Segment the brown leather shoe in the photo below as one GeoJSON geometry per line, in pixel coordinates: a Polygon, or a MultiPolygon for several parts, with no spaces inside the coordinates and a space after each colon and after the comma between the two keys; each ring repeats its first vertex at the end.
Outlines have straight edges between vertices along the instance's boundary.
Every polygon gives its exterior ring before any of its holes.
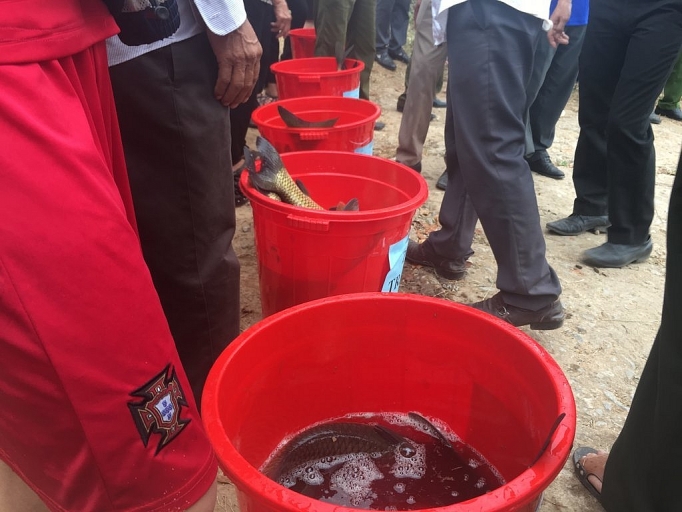
{"type": "Polygon", "coordinates": [[[420,244],[411,240],[408,243],[406,258],[410,263],[432,267],[434,268],[437,275],[449,280],[460,280],[466,276],[466,261],[448,260],[443,258],[433,253],[425,243],[420,244]]]}
{"type": "Polygon", "coordinates": [[[500,292],[492,297],[483,301],[471,304],[469,306],[488,313],[509,323],[517,327],[529,325],[531,329],[538,330],[550,330],[560,328],[563,324],[565,317],[564,309],[559,299],[539,310],[535,311],[525,309],[510,305],[505,303],[500,292]]]}

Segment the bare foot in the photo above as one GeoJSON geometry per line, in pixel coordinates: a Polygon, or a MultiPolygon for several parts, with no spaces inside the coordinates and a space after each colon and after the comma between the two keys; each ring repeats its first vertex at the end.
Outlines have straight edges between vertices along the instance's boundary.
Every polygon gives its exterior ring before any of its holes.
{"type": "Polygon", "coordinates": [[[268,83],[265,88],[265,94],[272,98],[278,98],[278,91],[276,83],[268,83]]]}
{"type": "Polygon", "coordinates": [[[601,493],[605,467],[608,456],[607,452],[599,450],[598,453],[591,453],[580,459],[580,461],[588,475],[588,479],[589,481],[599,493],[601,493]]]}

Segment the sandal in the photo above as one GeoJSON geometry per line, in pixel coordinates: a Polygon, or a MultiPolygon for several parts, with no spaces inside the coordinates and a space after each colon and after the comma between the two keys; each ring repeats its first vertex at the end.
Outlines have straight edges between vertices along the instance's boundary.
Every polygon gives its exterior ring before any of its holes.
{"type": "Polygon", "coordinates": [[[278,96],[272,96],[266,93],[262,93],[257,96],[257,101],[259,106],[267,105],[268,104],[278,100],[278,96]]]}
{"type": "Polygon", "coordinates": [[[601,483],[602,481],[596,474],[587,472],[580,460],[590,453],[598,454],[598,451],[590,447],[580,447],[573,452],[573,462],[576,475],[579,480],[582,484],[590,493],[593,496],[601,503],[601,492],[596,489],[589,479],[590,476],[597,478],[601,483]]]}

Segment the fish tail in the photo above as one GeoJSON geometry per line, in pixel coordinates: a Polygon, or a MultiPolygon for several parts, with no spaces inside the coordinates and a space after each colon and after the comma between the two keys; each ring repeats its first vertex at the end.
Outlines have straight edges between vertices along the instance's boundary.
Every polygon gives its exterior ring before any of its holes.
{"type": "Polygon", "coordinates": [[[342,210],[345,211],[359,211],[359,202],[357,198],[352,198],[343,206],[342,210]]]}
{"type": "Polygon", "coordinates": [[[258,135],[256,143],[257,148],[261,156],[261,160],[263,164],[261,171],[267,170],[275,173],[284,167],[281,159],[277,151],[271,143],[261,136],[258,135]]]}
{"type": "Polygon", "coordinates": [[[434,424],[418,413],[414,412],[408,413],[408,417],[420,423],[430,430],[434,436],[440,440],[447,448],[453,449],[453,448],[450,442],[434,424]]]}
{"type": "Polygon", "coordinates": [[[305,121],[281,105],[278,105],[278,111],[282,119],[287,127],[300,128],[309,126],[309,123],[305,121]]]}
{"type": "Polygon", "coordinates": [[[340,41],[336,41],[335,46],[335,50],[334,54],[336,59],[337,65],[337,69],[340,70],[342,69],[344,62],[344,44],[340,41]]]}

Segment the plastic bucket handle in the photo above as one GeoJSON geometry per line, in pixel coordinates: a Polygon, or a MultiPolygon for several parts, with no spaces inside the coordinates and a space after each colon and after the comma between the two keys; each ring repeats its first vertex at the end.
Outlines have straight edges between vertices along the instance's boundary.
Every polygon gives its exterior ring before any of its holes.
{"type": "Polygon", "coordinates": [[[287,215],[287,221],[290,226],[295,228],[306,229],[310,231],[324,232],[329,231],[330,224],[328,220],[317,219],[291,214],[287,215]]]}
{"type": "Polygon", "coordinates": [[[320,75],[316,75],[302,74],[303,75],[298,75],[298,80],[302,83],[319,83],[321,78],[320,75]]]}
{"type": "Polygon", "coordinates": [[[298,134],[301,140],[326,140],[329,136],[329,131],[315,130],[307,130],[299,133],[298,134]]]}

